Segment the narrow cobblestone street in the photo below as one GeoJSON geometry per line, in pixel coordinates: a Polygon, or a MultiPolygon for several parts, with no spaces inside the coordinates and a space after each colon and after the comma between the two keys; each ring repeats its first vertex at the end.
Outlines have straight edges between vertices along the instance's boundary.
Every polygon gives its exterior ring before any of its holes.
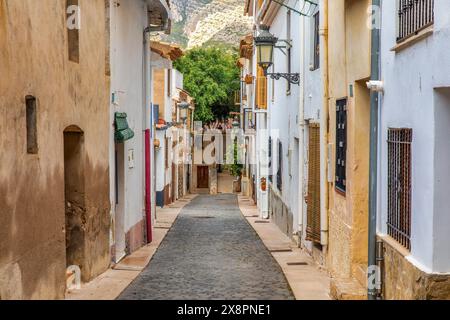
{"type": "Polygon", "coordinates": [[[119,298],[125,300],[134,299],[185,299],[190,300],[213,299],[261,299],[265,300],[276,299],[290,300],[294,299],[292,292],[279,266],[253,229],[245,220],[239,209],[236,196],[229,195],[208,196],[204,195],[198,197],[185,207],[148,266],[141,274],[122,294],[119,298]]]}

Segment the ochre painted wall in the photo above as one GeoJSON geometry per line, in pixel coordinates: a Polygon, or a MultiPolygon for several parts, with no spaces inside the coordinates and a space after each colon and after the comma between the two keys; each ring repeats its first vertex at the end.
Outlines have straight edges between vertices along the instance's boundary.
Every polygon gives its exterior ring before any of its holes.
{"type": "Polygon", "coordinates": [[[366,26],[367,16],[367,9],[370,4],[370,0],[334,0],[329,2],[329,78],[329,142],[333,144],[332,167],[334,173],[336,161],[336,100],[348,98],[347,122],[347,191],[344,196],[336,191],[334,183],[329,185],[329,244],[327,261],[330,272],[334,278],[355,279],[365,287],[365,274],[367,266],[367,239],[368,213],[369,135],[370,97],[369,92],[365,86],[365,82],[370,76],[370,40],[371,30],[366,26]]]}
{"type": "Polygon", "coordinates": [[[80,64],[70,62],[68,58],[65,0],[0,0],[0,235],[0,299],[20,298],[29,299],[64,298],[66,274],[65,241],[64,158],[63,131],[70,125],[78,126],[84,132],[86,227],[84,278],[90,279],[104,271],[110,265],[109,228],[110,224],[108,138],[112,125],[109,121],[108,79],[105,75],[105,5],[103,0],[80,0],[82,19],[80,34],[80,64]],[[39,151],[35,156],[26,153],[25,98],[28,94],[37,97],[37,119],[39,151]]]}

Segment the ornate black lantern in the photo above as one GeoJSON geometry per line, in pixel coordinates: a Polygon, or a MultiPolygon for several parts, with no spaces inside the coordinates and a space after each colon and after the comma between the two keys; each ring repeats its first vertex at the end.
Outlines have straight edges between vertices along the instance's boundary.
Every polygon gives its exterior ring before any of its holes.
{"type": "Polygon", "coordinates": [[[269,31],[269,27],[264,25],[260,26],[260,31],[258,35],[254,40],[257,48],[257,63],[263,68],[266,74],[268,68],[273,65],[273,54],[274,48],[277,42],[278,42],[278,38],[274,37],[269,31]]]}
{"type": "Polygon", "coordinates": [[[268,73],[268,69],[273,65],[273,54],[274,48],[282,49],[287,47],[276,46],[278,42],[281,41],[285,42],[287,46],[291,46],[291,40],[280,40],[274,36],[269,32],[269,27],[261,24],[259,34],[254,39],[255,45],[257,48],[257,63],[264,71],[265,76],[269,76],[273,79],[278,80],[281,78],[285,78],[289,82],[293,84],[300,84],[300,77],[299,73],[268,73]]]}

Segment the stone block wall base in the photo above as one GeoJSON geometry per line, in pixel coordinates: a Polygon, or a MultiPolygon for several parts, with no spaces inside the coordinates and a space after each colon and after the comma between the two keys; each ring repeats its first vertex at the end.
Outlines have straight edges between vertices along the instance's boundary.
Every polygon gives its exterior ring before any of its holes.
{"type": "Polygon", "coordinates": [[[146,225],[145,220],[141,220],[141,221],[132,227],[126,234],[126,254],[130,254],[134,252],[139,249],[146,244],[146,225]]]}
{"type": "Polygon", "coordinates": [[[380,237],[384,244],[383,283],[383,299],[388,300],[446,300],[450,299],[450,275],[445,275],[429,274],[419,269],[406,259],[407,252],[403,249],[392,239],[388,237],[380,237]]]}
{"type": "Polygon", "coordinates": [[[335,279],[331,279],[330,286],[330,295],[333,299],[338,300],[367,300],[367,293],[366,289],[359,284],[356,280],[348,279],[339,279],[333,278],[335,279]]]}

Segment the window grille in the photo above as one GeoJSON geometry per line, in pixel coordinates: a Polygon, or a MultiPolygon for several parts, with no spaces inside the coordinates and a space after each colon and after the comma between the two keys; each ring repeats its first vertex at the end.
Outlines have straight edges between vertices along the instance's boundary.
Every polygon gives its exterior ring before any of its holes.
{"type": "Polygon", "coordinates": [[[398,0],[398,33],[397,42],[401,42],[412,36],[416,35],[420,31],[429,26],[433,24],[434,20],[434,0],[398,0]]]}
{"type": "Polygon", "coordinates": [[[411,167],[412,163],[411,158],[412,129],[389,129],[388,134],[388,218],[387,222],[388,234],[402,245],[409,250],[411,249],[411,244],[410,240],[411,236],[411,167]]]}
{"type": "Polygon", "coordinates": [[[272,169],[273,171],[272,160],[272,137],[269,137],[268,145],[268,155],[269,165],[268,163],[269,171],[269,180],[272,184],[273,180],[273,174],[272,169]]]}
{"type": "Polygon", "coordinates": [[[346,172],[347,150],[347,99],[343,99],[336,102],[336,189],[341,192],[346,193],[346,172]]]}

